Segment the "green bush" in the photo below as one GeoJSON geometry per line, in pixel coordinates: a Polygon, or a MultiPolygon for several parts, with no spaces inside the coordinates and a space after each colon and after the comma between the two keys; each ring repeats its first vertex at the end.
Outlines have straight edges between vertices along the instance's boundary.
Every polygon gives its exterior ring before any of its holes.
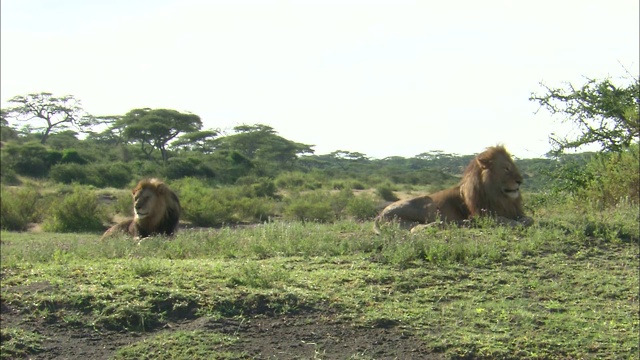
{"type": "Polygon", "coordinates": [[[52,166],[49,174],[51,179],[58,183],[69,184],[78,184],[91,185],[101,188],[107,187],[122,188],[128,185],[133,178],[132,169],[126,164],[119,161],[114,163],[102,163],[83,165],[76,163],[59,164],[52,166]]]}
{"type": "Polygon", "coordinates": [[[277,199],[280,197],[277,194],[277,188],[274,181],[266,178],[260,178],[257,182],[250,185],[251,190],[254,196],[261,197],[265,197],[277,199]]]}
{"type": "Polygon", "coordinates": [[[72,163],[79,164],[83,165],[88,163],[88,161],[84,158],[74,149],[65,149],[62,154],[62,158],[61,158],[60,162],[66,164],[72,163]]]}
{"type": "Polygon", "coordinates": [[[334,190],[341,190],[345,188],[346,186],[346,185],[345,181],[341,180],[336,180],[331,183],[331,188],[334,190]]]}
{"type": "Polygon", "coordinates": [[[205,164],[200,159],[193,157],[180,158],[174,157],[175,158],[170,158],[163,170],[163,177],[167,179],[178,179],[186,177],[196,177],[213,178],[215,175],[213,170],[205,164]]]}
{"type": "Polygon", "coordinates": [[[599,154],[592,159],[587,165],[586,172],[592,175],[581,193],[582,193],[586,199],[595,202],[604,206],[615,206],[621,201],[629,201],[638,205],[640,198],[640,174],[638,170],[638,164],[640,164],[639,149],[638,144],[634,144],[628,149],[620,153],[609,153],[599,154]]]}
{"type": "Polygon", "coordinates": [[[13,169],[8,166],[2,166],[2,164],[0,164],[0,182],[5,185],[20,185],[21,182],[16,173],[13,169]]]}
{"type": "Polygon", "coordinates": [[[123,194],[118,194],[115,201],[114,208],[116,212],[129,217],[133,216],[133,200],[131,192],[127,192],[123,194]]]}
{"type": "Polygon", "coordinates": [[[220,226],[224,224],[232,224],[261,221],[274,215],[275,203],[273,199],[264,197],[257,197],[253,189],[249,186],[238,186],[218,188],[213,188],[201,180],[193,178],[185,178],[175,182],[172,186],[178,192],[183,212],[183,218],[196,226],[220,226]]]}
{"type": "Polygon", "coordinates": [[[592,156],[586,163],[578,161],[570,161],[563,164],[547,175],[554,181],[551,188],[554,193],[566,191],[587,202],[598,204],[602,207],[616,206],[620,201],[629,201],[637,204],[640,200],[640,175],[638,171],[640,160],[638,144],[633,144],[631,147],[621,152],[615,152],[599,153],[592,156]]]}
{"type": "Polygon", "coordinates": [[[379,196],[386,201],[396,201],[400,199],[394,194],[393,190],[392,185],[387,182],[380,185],[376,188],[376,191],[379,196]]]}
{"type": "Polygon", "coordinates": [[[347,215],[352,217],[357,220],[362,221],[371,219],[376,216],[378,211],[376,201],[371,196],[367,195],[362,195],[358,196],[355,196],[349,200],[345,210],[347,215]]]}
{"type": "Polygon", "coordinates": [[[94,192],[76,184],[71,192],[52,204],[44,218],[43,229],[50,232],[94,232],[103,230],[103,221],[105,216],[98,206],[97,198],[94,192]]]}
{"type": "Polygon", "coordinates": [[[366,188],[366,187],[362,182],[355,180],[351,182],[351,188],[354,190],[365,190],[366,188]]]}
{"type": "Polygon", "coordinates": [[[277,176],[275,180],[275,184],[279,189],[298,190],[313,190],[322,188],[322,182],[313,175],[308,173],[296,172],[287,172],[281,174],[277,176]]]}
{"type": "Polygon", "coordinates": [[[133,179],[133,174],[129,165],[122,162],[115,162],[113,163],[101,163],[89,165],[90,169],[90,178],[88,182],[91,185],[102,188],[106,187],[123,188],[127,186],[133,179]]]}
{"type": "Polygon", "coordinates": [[[32,187],[22,187],[17,189],[13,189],[2,186],[0,192],[1,192],[0,213],[0,226],[3,230],[18,231],[22,231],[27,229],[27,225],[32,222],[37,222],[39,215],[38,202],[40,195],[38,191],[32,187]]]}
{"type": "Polygon", "coordinates": [[[91,175],[91,169],[87,166],[82,165],[77,163],[68,163],[66,164],[58,164],[51,167],[49,174],[50,178],[54,181],[59,183],[66,184],[70,184],[74,183],[81,184],[87,184],[91,175]]]}
{"type": "Polygon", "coordinates": [[[38,142],[28,142],[23,144],[19,144],[11,143],[6,145],[2,150],[3,166],[10,168],[18,174],[37,178],[46,177],[51,166],[61,160],[62,154],[56,151],[50,151],[43,145],[38,142]]]}
{"type": "Polygon", "coordinates": [[[336,219],[336,215],[333,208],[332,209],[331,197],[327,192],[321,191],[315,191],[304,194],[300,194],[292,197],[285,206],[283,210],[285,218],[290,220],[305,221],[312,221],[325,223],[334,221],[336,219]]]}
{"type": "Polygon", "coordinates": [[[354,195],[351,189],[344,189],[337,192],[334,192],[329,195],[328,199],[331,205],[331,207],[337,219],[338,218],[342,218],[345,210],[348,204],[354,197],[354,195]]]}

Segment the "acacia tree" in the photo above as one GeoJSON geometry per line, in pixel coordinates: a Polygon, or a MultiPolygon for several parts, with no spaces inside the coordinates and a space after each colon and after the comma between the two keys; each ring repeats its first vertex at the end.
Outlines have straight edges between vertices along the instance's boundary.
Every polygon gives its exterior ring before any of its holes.
{"type": "Polygon", "coordinates": [[[263,170],[267,170],[266,167],[277,168],[290,168],[300,154],[309,154],[313,153],[312,146],[292,141],[279,136],[273,128],[267,125],[259,124],[253,125],[242,125],[232,128],[237,133],[216,139],[216,148],[232,152],[237,152],[247,159],[253,162],[263,170]]]}
{"type": "Polygon", "coordinates": [[[188,151],[195,151],[204,154],[211,154],[215,149],[215,138],[220,132],[216,130],[203,130],[183,134],[171,144],[171,148],[188,151]]]}
{"type": "Polygon", "coordinates": [[[600,80],[588,79],[586,83],[578,88],[569,83],[566,88],[554,88],[541,84],[545,91],[542,95],[532,93],[530,100],[537,102],[553,114],[559,114],[565,117],[564,122],[568,121],[578,126],[580,134],[574,137],[560,136],[552,133],[550,139],[554,148],[552,154],[558,155],[567,149],[575,149],[588,144],[599,144],[603,150],[619,152],[627,148],[633,143],[637,143],[640,129],[638,110],[640,103],[640,86],[638,76],[630,76],[630,84],[620,86],[616,85],[609,79],[600,80]]]}
{"type": "Polygon", "coordinates": [[[198,115],[187,113],[181,113],[175,110],[165,109],[154,109],[144,108],[131,110],[121,118],[116,120],[111,130],[114,131],[121,131],[125,139],[129,141],[137,142],[143,152],[149,159],[153,159],[151,155],[155,149],[159,149],[164,164],[168,159],[167,147],[168,143],[182,133],[189,133],[198,131],[202,126],[202,121],[198,115]]]}
{"type": "Polygon", "coordinates": [[[638,112],[640,104],[640,82],[638,76],[629,76],[627,85],[615,85],[610,79],[600,80],[587,79],[587,83],[578,88],[570,84],[567,89],[545,87],[546,91],[544,95],[532,94],[530,100],[534,100],[554,114],[561,114],[565,116],[564,121],[570,121],[579,128],[580,133],[573,138],[558,136],[553,133],[550,138],[554,148],[550,154],[558,156],[566,149],[575,149],[587,144],[598,144],[604,152],[593,157],[583,166],[573,163],[564,163],[555,171],[556,183],[563,187],[554,186],[560,190],[568,190],[582,195],[586,198],[603,205],[616,205],[622,199],[628,199],[637,203],[640,198],[640,177],[636,168],[639,160],[638,144],[640,128],[640,121],[638,112]]]}
{"type": "Polygon", "coordinates": [[[41,132],[40,143],[45,144],[51,133],[68,130],[71,125],[82,131],[86,131],[88,127],[94,125],[95,121],[89,114],[84,111],[80,105],[80,101],[69,95],[58,97],[53,96],[51,93],[43,92],[39,93],[29,94],[25,96],[16,96],[9,100],[8,102],[16,105],[3,110],[4,116],[19,121],[27,123],[29,129],[41,132]]]}
{"type": "Polygon", "coordinates": [[[5,110],[0,110],[0,141],[6,141],[12,139],[16,139],[18,136],[17,132],[9,126],[8,120],[6,118],[5,110]]]}

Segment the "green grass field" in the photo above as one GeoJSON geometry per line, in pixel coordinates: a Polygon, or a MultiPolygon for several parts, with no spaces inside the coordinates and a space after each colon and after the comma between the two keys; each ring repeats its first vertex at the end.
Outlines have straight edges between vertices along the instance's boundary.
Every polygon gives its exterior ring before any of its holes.
{"type": "MultiPolygon", "coordinates": [[[[537,224],[524,230],[490,226],[470,229],[430,229],[415,235],[388,226],[379,237],[373,234],[370,222],[342,221],[332,224],[278,222],[235,229],[183,230],[173,239],[153,238],[137,243],[120,237],[101,243],[98,234],[21,233],[1,232],[2,359],[48,356],[55,332],[70,331],[88,336],[118,334],[112,350],[98,353],[106,359],[233,359],[266,358],[246,350],[251,338],[241,331],[219,331],[215,327],[189,328],[173,325],[197,322],[247,324],[264,318],[284,319],[312,313],[318,326],[331,322],[364,332],[393,328],[418,342],[423,351],[418,359],[638,359],[639,317],[639,238],[637,206],[624,206],[598,213],[567,206],[536,211],[537,224]]],[[[335,350],[316,340],[313,352],[315,358],[371,359],[401,357],[391,349],[379,356],[369,351],[374,345],[342,349],[337,358],[335,350]]],[[[289,354],[269,358],[306,358],[289,354]]]]}

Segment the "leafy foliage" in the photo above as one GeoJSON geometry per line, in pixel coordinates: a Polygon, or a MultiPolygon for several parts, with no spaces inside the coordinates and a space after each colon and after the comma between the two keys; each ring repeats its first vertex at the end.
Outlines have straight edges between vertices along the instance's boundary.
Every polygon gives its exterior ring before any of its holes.
{"type": "Polygon", "coordinates": [[[297,143],[279,136],[273,128],[269,126],[261,124],[243,125],[234,127],[235,134],[216,139],[216,146],[220,151],[234,152],[238,152],[241,156],[249,161],[261,171],[267,173],[276,168],[287,169],[291,169],[295,163],[298,155],[308,153],[314,153],[310,145],[297,143]]]}
{"type": "Polygon", "coordinates": [[[46,177],[51,166],[57,163],[63,158],[60,152],[48,150],[45,146],[37,142],[28,142],[24,144],[11,143],[2,148],[2,161],[3,167],[7,167],[14,170],[18,174],[38,178],[46,177]]]}
{"type": "Polygon", "coordinates": [[[640,120],[638,110],[640,106],[640,80],[639,76],[633,76],[628,85],[617,86],[609,79],[600,80],[588,79],[586,83],[578,88],[569,83],[566,89],[562,88],[552,88],[542,84],[546,91],[543,95],[532,94],[530,100],[537,102],[553,114],[560,114],[566,117],[564,121],[568,121],[578,126],[580,134],[574,138],[552,135],[551,140],[555,148],[553,153],[558,154],[567,149],[575,149],[587,144],[599,144],[603,150],[618,152],[627,148],[633,143],[637,143],[640,130],[640,120]]]}
{"type": "Polygon", "coordinates": [[[635,204],[640,204],[640,173],[637,168],[640,163],[640,156],[638,144],[634,144],[627,149],[619,153],[610,153],[598,154],[588,163],[584,173],[588,175],[588,180],[581,191],[581,195],[589,201],[595,202],[604,206],[614,206],[622,202],[629,201],[635,204]]]}
{"type": "Polygon", "coordinates": [[[386,201],[396,201],[400,199],[394,194],[392,185],[389,183],[385,183],[380,185],[376,188],[376,190],[377,194],[383,199],[386,201]]]}
{"type": "Polygon", "coordinates": [[[286,219],[307,222],[318,222],[323,223],[332,222],[337,218],[332,206],[329,193],[322,191],[313,191],[315,192],[304,193],[293,196],[287,202],[284,208],[283,212],[286,219]]]}
{"type": "Polygon", "coordinates": [[[116,120],[113,127],[121,130],[125,139],[137,142],[140,146],[141,150],[150,158],[154,149],[161,151],[161,158],[165,163],[169,158],[167,150],[168,143],[182,133],[189,133],[197,131],[203,126],[200,117],[194,114],[187,114],[181,113],[175,110],[165,109],[153,109],[146,108],[132,110],[121,118],[116,120]]]}
{"type": "Polygon", "coordinates": [[[71,184],[75,183],[79,184],[92,185],[98,187],[110,187],[121,188],[130,183],[133,178],[131,172],[129,165],[122,163],[115,162],[113,163],[83,165],[75,163],[59,164],[52,167],[49,174],[50,178],[57,182],[65,184],[71,184]]]}
{"type": "Polygon", "coordinates": [[[179,181],[174,182],[173,186],[179,194],[181,204],[183,211],[183,218],[196,226],[216,227],[226,224],[235,224],[247,222],[261,222],[274,215],[274,203],[272,199],[259,196],[254,187],[247,185],[240,187],[212,188],[201,180],[193,178],[186,178],[179,181]]]}
{"type": "Polygon", "coordinates": [[[104,230],[103,221],[105,216],[99,208],[95,193],[83,187],[76,185],[69,194],[62,195],[61,198],[50,207],[44,217],[43,228],[45,231],[56,232],[95,232],[104,230]]]}
{"type": "Polygon", "coordinates": [[[50,93],[43,92],[30,94],[23,96],[16,96],[8,101],[15,106],[3,110],[4,116],[8,118],[13,118],[19,121],[27,122],[31,123],[38,122],[43,125],[32,126],[33,130],[40,132],[40,143],[45,144],[50,135],[58,131],[68,129],[70,125],[82,130],[83,127],[94,124],[94,119],[85,112],[80,105],[80,101],[69,95],[57,97],[50,93]]]}
{"type": "Polygon", "coordinates": [[[77,150],[73,149],[65,149],[62,153],[62,157],[60,162],[64,164],[73,163],[82,165],[88,163],[87,159],[83,158],[78,152],[77,150]]]}
{"type": "Polygon", "coordinates": [[[3,230],[22,231],[27,229],[27,225],[32,222],[38,222],[40,210],[39,212],[38,202],[40,195],[38,191],[32,186],[26,186],[15,189],[1,185],[0,220],[0,226],[3,230]]]}
{"type": "Polygon", "coordinates": [[[368,195],[359,195],[354,197],[350,199],[346,206],[345,211],[348,216],[350,216],[356,220],[362,221],[369,220],[376,216],[378,212],[377,202],[372,196],[368,195]]]}
{"type": "Polygon", "coordinates": [[[282,189],[291,190],[311,190],[318,189],[322,188],[322,181],[318,178],[317,173],[305,173],[297,171],[290,172],[285,172],[278,175],[275,179],[275,184],[278,188],[282,189]]]}

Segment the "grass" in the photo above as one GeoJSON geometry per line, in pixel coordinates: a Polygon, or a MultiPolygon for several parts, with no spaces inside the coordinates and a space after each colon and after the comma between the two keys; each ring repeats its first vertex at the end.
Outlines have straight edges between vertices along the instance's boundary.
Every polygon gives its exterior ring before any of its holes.
{"type": "Polygon", "coordinates": [[[196,330],[194,331],[179,331],[171,333],[163,333],[148,340],[148,341],[125,346],[116,352],[114,359],[151,359],[155,360],[170,359],[174,360],[183,359],[187,360],[196,359],[238,359],[243,358],[244,354],[236,354],[224,350],[224,347],[235,342],[235,338],[215,333],[196,330]]]}
{"type": "MultiPolygon", "coordinates": [[[[370,222],[343,221],[332,224],[276,222],[248,228],[181,232],[171,241],[161,238],[145,239],[140,245],[120,237],[101,244],[98,234],[2,233],[2,302],[33,318],[64,322],[72,326],[138,331],[158,329],[169,320],[203,317],[245,318],[260,314],[287,315],[314,309],[333,309],[336,316],[355,326],[370,327],[393,323],[422,338],[432,351],[449,358],[526,359],[572,358],[638,358],[639,313],[638,256],[638,207],[631,206],[596,212],[569,206],[536,210],[539,223],[524,230],[488,226],[474,229],[429,229],[417,235],[389,227],[380,237],[373,234],[370,222]]],[[[213,332],[179,331],[159,334],[120,349],[114,358],[207,358],[230,359],[243,357],[226,348],[238,338],[213,332]]],[[[42,340],[37,335],[2,326],[3,354],[36,353],[42,340]]]]}
{"type": "Polygon", "coordinates": [[[0,358],[22,358],[26,357],[31,353],[36,353],[41,350],[40,345],[42,341],[42,336],[36,333],[13,327],[3,327],[0,331],[0,358]]]}

